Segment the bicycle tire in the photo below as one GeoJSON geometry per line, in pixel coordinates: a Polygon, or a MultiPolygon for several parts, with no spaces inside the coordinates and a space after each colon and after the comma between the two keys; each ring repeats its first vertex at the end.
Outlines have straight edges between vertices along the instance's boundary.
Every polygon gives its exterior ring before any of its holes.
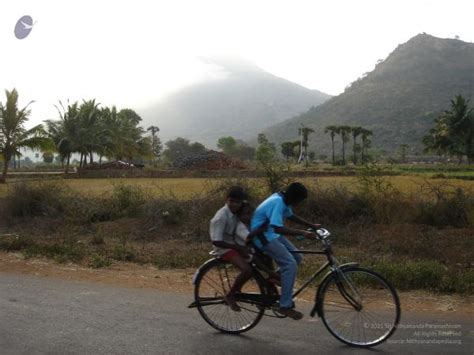
{"type": "Polygon", "coordinates": [[[342,342],[351,346],[366,348],[375,346],[387,340],[395,331],[399,322],[401,313],[399,298],[395,288],[381,275],[369,269],[358,267],[348,267],[340,270],[340,275],[335,272],[321,285],[321,310],[320,314],[324,325],[332,335],[342,342]],[[387,321],[382,320],[387,314],[387,321]],[[354,326],[349,331],[349,326],[354,326]]]}
{"type": "MultiPolygon", "coordinates": [[[[234,275],[240,272],[236,267],[219,259],[216,259],[207,264],[201,269],[196,278],[194,295],[197,308],[201,316],[209,325],[223,333],[234,334],[239,334],[247,331],[256,326],[263,316],[266,308],[256,304],[236,302],[242,308],[241,312],[235,312],[231,310],[229,306],[224,303],[223,297],[228,291],[233,282],[234,275]]],[[[243,287],[243,292],[251,292],[262,296],[265,292],[263,281],[254,275],[251,279],[246,282],[243,287]]]]}

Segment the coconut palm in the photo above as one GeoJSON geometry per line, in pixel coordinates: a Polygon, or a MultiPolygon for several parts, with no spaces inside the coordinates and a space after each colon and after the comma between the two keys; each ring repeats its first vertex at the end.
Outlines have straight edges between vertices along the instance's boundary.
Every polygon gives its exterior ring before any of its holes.
{"type": "Polygon", "coordinates": [[[77,139],[77,135],[79,130],[79,108],[77,102],[70,104],[68,104],[66,109],[60,100],[60,108],[56,106],[60,117],[60,120],[47,120],[46,122],[48,134],[54,143],[63,165],[65,160],[66,162],[65,174],[68,174],[69,170],[71,156],[74,152],[78,151],[79,143],[77,139]]]}
{"type": "Polygon", "coordinates": [[[37,125],[30,129],[23,127],[28,120],[31,112],[28,108],[31,103],[21,109],[18,108],[18,93],[15,88],[11,91],[5,90],[6,96],[6,104],[0,103],[0,152],[3,158],[4,165],[2,174],[0,178],[0,183],[5,183],[9,165],[13,156],[21,156],[20,148],[43,149],[47,150],[53,148],[53,144],[51,140],[46,137],[46,133],[41,125],[37,125]]]}
{"type": "Polygon", "coordinates": [[[457,95],[451,102],[451,110],[445,111],[443,117],[444,120],[447,124],[449,132],[449,136],[451,137],[453,143],[453,150],[457,150],[458,154],[467,156],[469,165],[474,155],[474,149],[473,145],[474,141],[474,109],[469,107],[469,100],[466,100],[462,95],[457,95]]]}
{"type": "Polygon", "coordinates": [[[81,165],[87,164],[87,159],[89,156],[89,163],[93,164],[93,153],[100,149],[102,144],[102,141],[107,132],[100,124],[101,112],[99,108],[100,104],[95,102],[95,99],[87,101],[84,100],[79,109],[79,113],[78,120],[79,118],[78,143],[78,149],[81,154],[81,165]]]}

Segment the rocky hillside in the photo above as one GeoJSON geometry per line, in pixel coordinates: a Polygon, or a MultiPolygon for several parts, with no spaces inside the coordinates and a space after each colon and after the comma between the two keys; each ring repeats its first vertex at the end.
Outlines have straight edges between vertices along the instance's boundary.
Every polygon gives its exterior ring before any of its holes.
{"type": "Polygon", "coordinates": [[[324,134],[324,127],[331,125],[359,125],[374,131],[373,147],[393,153],[401,144],[408,144],[412,153],[422,151],[421,140],[433,123],[433,119],[443,111],[449,109],[450,101],[458,93],[472,99],[474,91],[474,44],[454,39],[441,39],[425,34],[420,34],[399,46],[383,61],[377,64],[374,70],[353,83],[340,95],[329,100],[323,104],[277,125],[266,131],[268,138],[277,143],[297,138],[297,129],[301,123],[312,128],[316,131],[311,137],[311,149],[317,154],[330,153],[330,137],[324,134]]]}

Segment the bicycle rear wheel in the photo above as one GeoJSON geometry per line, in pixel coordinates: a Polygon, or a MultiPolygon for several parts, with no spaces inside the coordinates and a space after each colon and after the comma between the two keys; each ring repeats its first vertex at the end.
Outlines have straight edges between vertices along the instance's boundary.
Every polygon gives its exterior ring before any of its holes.
{"type": "Polygon", "coordinates": [[[226,333],[238,334],[250,330],[260,321],[266,309],[258,302],[264,293],[263,284],[254,277],[247,281],[242,288],[240,293],[236,294],[237,303],[242,310],[239,312],[235,312],[224,302],[223,298],[229,291],[240,270],[233,265],[225,262],[219,259],[216,259],[204,267],[197,276],[195,284],[195,301],[199,312],[206,322],[219,331],[226,333]]]}
{"type": "Polygon", "coordinates": [[[321,307],[321,316],[324,324],[331,334],[341,341],[352,346],[361,347],[369,347],[374,346],[388,339],[396,329],[400,318],[400,305],[398,296],[392,285],[379,274],[370,270],[358,267],[349,267],[333,273],[321,287],[322,302],[321,307]]]}

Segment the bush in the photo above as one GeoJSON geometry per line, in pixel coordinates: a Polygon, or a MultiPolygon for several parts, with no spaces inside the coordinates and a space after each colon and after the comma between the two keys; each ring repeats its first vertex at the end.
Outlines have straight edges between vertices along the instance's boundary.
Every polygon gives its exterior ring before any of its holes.
{"type": "Polygon", "coordinates": [[[140,211],[146,200],[145,195],[146,197],[145,191],[141,188],[136,186],[126,185],[121,184],[114,187],[110,201],[111,207],[110,205],[112,216],[115,217],[133,217],[138,215],[140,211]]]}
{"type": "Polygon", "coordinates": [[[112,256],[113,259],[120,261],[132,262],[132,261],[136,260],[136,256],[135,252],[129,249],[123,245],[114,248],[114,250],[112,256]]]}
{"type": "Polygon", "coordinates": [[[30,239],[17,235],[8,235],[6,236],[2,236],[0,240],[0,249],[3,250],[10,252],[13,251],[19,251],[24,249],[28,247],[31,243],[30,239]]]}
{"type": "Polygon", "coordinates": [[[200,266],[203,262],[209,258],[208,250],[203,250],[203,248],[196,246],[183,245],[183,247],[174,250],[169,252],[158,255],[155,260],[155,266],[160,269],[173,268],[186,268],[190,267],[195,268],[200,266]]]}
{"type": "Polygon", "coordinates": [[[14,184],[12,188],[8,191],[6,198],[6,209],[12,217],[60,217],[63,215],[69,195],[69,191],[62,185],[56,182],[41,182],[37,183],[22,183],[14,184]]]}
{"type": "Polygon", "coordinates": [[[443,265],[436,261],[426,260],[421,261],[408,261],[404,263],[383,261],[378,262],[371,266],[374,270],[378,272],[386,278],[393,284],[395,288],[402,290],[419,289],[426,289],[436,291],[440,290],[443,279],[446,273],[446,269],[443,265]]]}
{"type": "Polygon", "coordinates": [[[472,224],[472,217],[474,209],[474,199],[472,196],[468,196],[462,189],[458,188],[453,193],[445,190],[439,187],[431,187],[430,193],[435,195],[434,202],[433,200],[419,201],[418,206],[419,210],[418,214],[415,218],[415,222],[436,226],[443,226],[466,227],[472,224]]]}
{"type": "Polygon", "coordinates": [[[91,256],[91,258],[88,265],[93,268],[96,269],[110,266],[111,265],[111,261],[109,259],[99,255],[95,254],[91,256]]]}
{"type": "Polygon", "coordinates": [[[60,263],[73,262],[79,262],[85,257],[85,252],[83,248],[70,244],[40,244],[30,243],[24,251],[25,257],[44,256],[51,258],[60,263]]]}

